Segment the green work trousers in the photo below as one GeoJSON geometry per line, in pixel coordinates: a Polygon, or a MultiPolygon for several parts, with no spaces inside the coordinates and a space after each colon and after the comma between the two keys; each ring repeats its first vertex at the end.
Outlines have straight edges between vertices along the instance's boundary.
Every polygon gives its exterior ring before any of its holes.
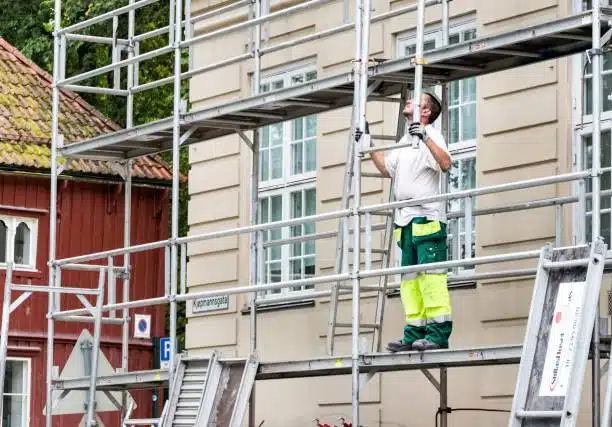
{"type": "MultiPolygon", "coordinates": [[[[419,339],[427,339],[443,347],[448,347],[448,342],[452,329],[451,304],[448,290],[446,268],[415,273],[402,274],[400,292],[402,304],[404,309],[406,322],[403,339],[404,344],[410,344],[419,339]]],[[[419,265],[447,261],[447,235],[446,224],[437,220],[429,220],[424,217],[417,217],[404,227],[396,227],[394,232],[397,243],[401,250],[402,266],[419,265]]]]}

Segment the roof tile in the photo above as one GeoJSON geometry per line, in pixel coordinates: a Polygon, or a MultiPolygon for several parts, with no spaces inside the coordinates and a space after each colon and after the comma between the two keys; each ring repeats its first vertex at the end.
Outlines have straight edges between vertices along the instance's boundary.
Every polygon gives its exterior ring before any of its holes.
{"type": "MultiPolygon", "coordinates": [[[[50,162],[52,77],[23,55],[0,36],[0,165],[16,167],[50,169],[50,162]]],[[[104,116],[80,97],[71,91],[63,91],[60,104],[59,129],[68,143],[119,130],[119,126],[104,116]]],[[[157,155],[133,159],[133,177],[144,180],[168,181],[172,178],[170,168],[157,155]]],[[[106,176],[118,176],[108,161],[81,159],[74,159],[67,166],[66,171],[106,176]]]]}

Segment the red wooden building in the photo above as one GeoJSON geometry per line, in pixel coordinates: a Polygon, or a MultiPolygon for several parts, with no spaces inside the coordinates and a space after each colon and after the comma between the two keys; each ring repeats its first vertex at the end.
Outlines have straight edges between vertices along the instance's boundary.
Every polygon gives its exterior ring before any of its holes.
{"type": "MultiPolygon", "coordinates": [[[[16,264],[13,283],[47,284],[48,273],[50,180],[51,76],[32,63],[0,37],[0,283],[4,283],[5,266],[10,260],[16,264]]],[[[58,202],[57,259],[123,246],[124,194],[123,181],[111,164],[102,161],[81,160],[69,162],[58,183],[58,202]]],[[[44,422],[46,363],[47,295],[39,294],[31,297],[11,315],[4,412],[4,427],[43,426],[44,422]]],[[[133,167],[132,214],[132,244],[165,239],[168,235],[168,212],[171,177],[169,169],[160,159],[148,157],[136,160],[133,167]]],[[[64,92],[61,105],[60,130],[67,143],[118,129],[115,125],[74,93],[64,92]]],[[[157,251],[132,255],[131,300],[164,295],[164,254],[157,251]]],[[[93,334],[92,324],[56,322],[54,361],[61,373],[78,337],[85,328],[93,334]]],[[[121,366],[121,327],[103,325],[103,353],[115,369],[121,366]]],[[[135,339],[130,335],[130,370],[152,369],[152,344],[150,340],[135,339]]],[[[62,275],[62,285],[96,287],[98,274],[88,272],[67,272],[62,275]]],[[[147,313],[152,315],[151,336],[164,335],[165,307],[158,306],[154,308],[131,310],[129,314],[147,313]]],[[[132,392],[138,406],[135,415],[141,417],[151,416],[152,405],[151,392],[132,392]]],[[[78,426],[83,415],[81,414],[54,417],[54,425],[65,427],[78,426]]],[[[101,414],[101,420],[106,427],[119,425],[118,412],[101,414]]],[[[62,297],[62,309],[83,307],[72,297],[62,297]]],[[[76,394],[71,402],[79,405],[84,400],[76,394]]],[[[117,279],[117,296],[122,297],[121,281],[117,279]]],[[[114,265],[122,265],[124,259],[117,257],[114,265]]]]}

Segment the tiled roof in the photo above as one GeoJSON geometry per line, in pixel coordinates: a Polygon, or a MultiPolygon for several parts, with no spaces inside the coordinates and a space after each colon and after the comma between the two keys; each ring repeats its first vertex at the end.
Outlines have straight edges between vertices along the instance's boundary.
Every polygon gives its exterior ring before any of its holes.
{"type": "MultiPolygon", "coordinates": [[[[52,108],[52,77],[22,54],[0,36],[0,167],[49,170],[50,164],[50,151],[52,108]]],[[[62,90],[59,127],[67,143],[93,137],[118,130],[119,126],[103,115],[79,96],[70,91],[62,90]]],[[[157,156],[135,158],[133,165],[133,178],[143,180],[168,181],[172,179],[170,168],[157,156]]],[[[118,175],[110,161],[75,159],[68,163],[65,173],[105,176],[110,178],[118,175]]]]}

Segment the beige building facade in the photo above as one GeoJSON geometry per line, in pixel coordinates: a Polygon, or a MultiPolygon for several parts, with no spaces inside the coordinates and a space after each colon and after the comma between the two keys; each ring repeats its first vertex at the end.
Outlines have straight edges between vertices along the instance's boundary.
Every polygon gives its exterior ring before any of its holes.
{"type": "MultiPolygon", "coordinates": [[[[454,83],[449,90],[449,144],[455,167],[447,174],[445,188],[453,191],[577,171],[589,150],[590,95],[581,101],[581,56],[558,59],[454,83]]],[[[339,209],[350,124],[350,107],[261,129],[259,208],[262,223],[339,209]]],[[[251,150],[235,135],[190,146],[189,233],[195,234],[249,225],[251,150]]],[[[522,343],[534,278],[522,280],[494,280],[453,284],[451,292],[454,322],[452,348],[522,343]]],[[[325,357],[329,298],[312,298],[311,291],[329,288],[329,284],[310,288],[289,289],[260,296],[271,300],[258,314],[258,347],[260,359],[268,361],[325,357]],[[296,295],[294,302],[279,304],[273,302],[280,295],[296,295]]],[[[264,426],[310,426],[315,416],[333,425],[340,415],[350,419],[351,397],[350,376],[261,381],[256,384],[256,425],[265,420],[264,426]]],[[[362,391],[361,422],[362,426],[433,426],[440,395],[420,371],[377,374],[362,391]]],[[[453,0],[451,4],[450,43],[454,43],[559,18],[590,6],[578,0],[453,0]]],[[[554,206],[517,212],[478,216],[473,220],[473,248],[464,248],[464,220],[449,225],[460,229],[450,239],[451,257],[492,255],[541,247],[557,239],[554,206]]],[[[345,33],[262,56],[262,92],[352,69],[354,31],[345,33]]],[[[225,309],[207,312],[204,300],[187,304],[186,348],[192,354],[205,354],[216,348],[228,355],[247,355],[249,348],[248,296],[230,296],[225,309]]],[[[249,284],[249,235],[190,244],[188,278],[189,292],[249,284]]],[[[509,409],[515,384],[516,366],[449,369],[449,407],[509,409]]],[[[281,281],[334,273],[335,238],[266,248],[264,282],[281,281]]],[[[246,61],[193,78],[190,89],[194,108],[250,96],[253,61],[246,61]]],[[[338,0],[264,25],[265,47],[343,24],[343,2],[338,0]]],[[[371,25],[370,54],[373,58],[389,59],[414,53],[416,15],[407,14],[371,25]]],[[[197,46],[194,51],[194,68],[248,52],[251,33],[239,31],[197,46]]],[[[487,196],[473,200],[476,209],[573,194],[573,184],[560,184],[487,196]]],[[[397,104],[369,102],[367,115],[372,134],[394,135],[397,124],[397,104]]],[[[563,206],[561,244],[573,244],[588,229],[576,204],[563,206]]],[[[604,61],[604,113],[602,121],[602,167],[610,166],[612,114],[607,70],[612,62],[604,61]]],[[[450,426],[506,425],[506,413],[467,411],[450,414],[450,426]]],[[[400,338],[403,320],[400,298],[393,294],[387,299],[383,343],[400,338]]],[[[338,230],[337,219],[268,233],[267,240],[338,230]]],[[[388,201],[388,182],[379,178],[362,179],[363,205],[388,201]]],[[[425,49],[442,45],[439,5],[426,11],[425,49]]],[[[246,19],[246,12],[230,12],[217,20],[198,24],[195,35],[246,19]]],[[[581,425],[590,425],[590,377],[588,373],[581,413],[581,425]]],[[[536,266],[534,261],[479,266],[477,272],[536,266]]],[[[374,0],[374,15],[411,3],[404,1],[374,0]]],[[[372,322],[376,299],[365,295],[362,305],[362,322],[372,322]]],[[[336,338],[336,354],[350,354],[350,330],[336,338]]],[[[194,1],[193,12],[215,8],[223,3],[219,0],[194,1]]],[[[341,300],[339,321],[350,322],[350,299],[341,300]]],[[[611,214],[602,214],[602,233],[609,243],[611,214]]],[[[273,0],[270,5],[272,12],[300,1],[273,0]]],[[[449,212],[462,211],[462,203],[449,203],[449,212]]],[[[602,189],[610,189],[610,174],[603,176],[602,189]]],[[[374,166],[366,155],[364,170],[374,172],[374,166]]],[[[375,234],[373,247],[380,247],[383,238],[375,234]]],[[[610,200],[602,199],[602,208],[610,208],[610,200]]],[[[352,16],[354,3],[350,1],[349,20],[352,16]]],[[[601,295],[610,287],[607,278],[601,295]]],[[[590,88],[587,68],[586,89],[590,88]]]]}

